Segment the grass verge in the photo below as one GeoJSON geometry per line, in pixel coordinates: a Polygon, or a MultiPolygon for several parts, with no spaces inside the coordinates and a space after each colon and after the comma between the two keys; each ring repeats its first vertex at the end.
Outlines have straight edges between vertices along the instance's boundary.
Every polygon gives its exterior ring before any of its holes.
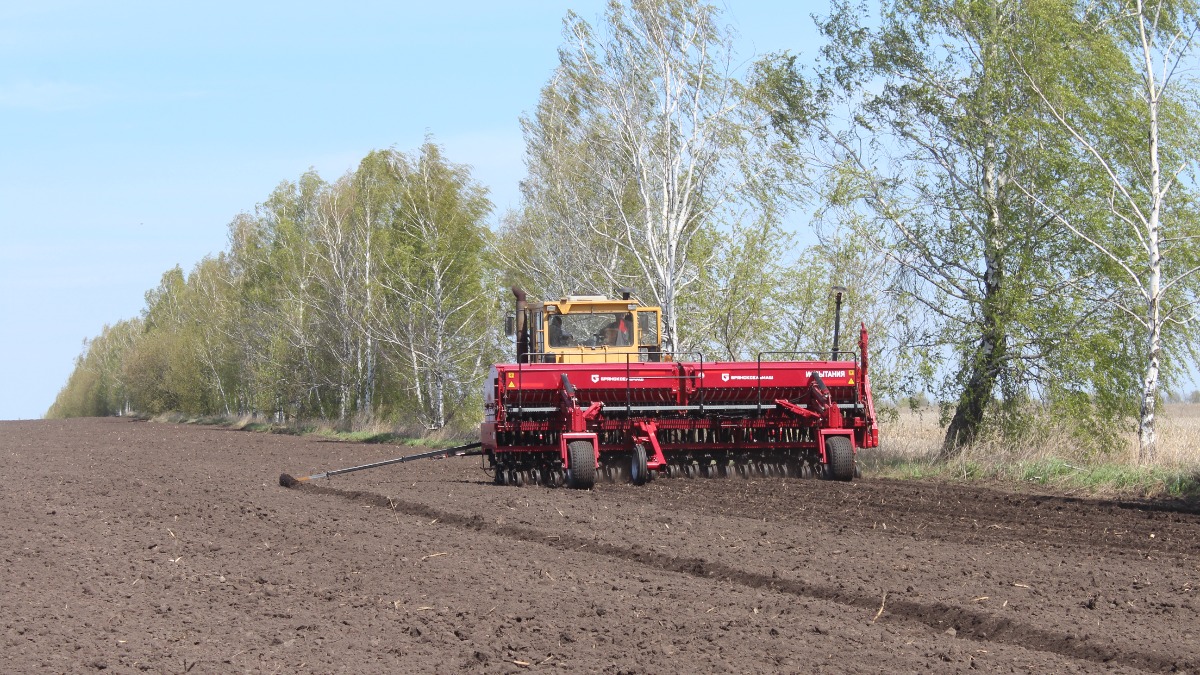
{"type": "Polygon", "coordinates": [[[1100,497],[1153,499],[1170,498],[1200,500],[1200,468],[1170,467],[1142,467],[1110,462],[1084,464],[1053,456],[1002,464],[966,459],[942,463],[926,460],[871,455],[871,450],[862,453],[864,475],[906,480],[991,481],[1008,484],[1045,487],[1056,491],[1100,497]]]}
{"type": "Polygon", "coordinates": [[[1143,467],[1136,462],[1136,444],[1131,435],[1123,449],[1105,454],[1065,436],[1043,435],[1035,442],[1014,444],[983,440],[964,450],[959,458],[946,462],[936,460],[944,431],[938,423],[936,410],[901,411],[894,419],[881,423],[881,448],[862,451],[860,457],[865,475],[901,479],[960,481],[991,481],[1017,486],[1037,486],[1055,491],[1100,497],[1145,499],[1166,498],[1200,500],[1200,405],[1170,405],[1160,418],[1159,462],[1143,467]]]}

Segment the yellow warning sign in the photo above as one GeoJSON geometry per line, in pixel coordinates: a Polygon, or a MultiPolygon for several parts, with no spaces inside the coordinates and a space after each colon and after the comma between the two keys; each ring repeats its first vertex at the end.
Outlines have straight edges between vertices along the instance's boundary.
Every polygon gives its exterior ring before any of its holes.
{"type": "Polygon", "coordinates": [[[509,387],[507,388],[515,388],[515,382],[510,381],[507,386],[509,387]]]}
{"type": "Polygon", "coordinates": [[[854,385],[854,380],[853,375],[850,375],[848,379],[848,385],[854,385]]]}

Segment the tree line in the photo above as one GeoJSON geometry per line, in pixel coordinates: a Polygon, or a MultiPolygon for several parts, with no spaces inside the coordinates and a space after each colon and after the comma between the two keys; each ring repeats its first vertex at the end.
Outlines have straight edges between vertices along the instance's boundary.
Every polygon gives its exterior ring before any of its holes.
{"type": "Polygon", "coordinates": [[[781,51],[743,60],[719,10],[698,0],[613,0],[598,22],[567,13],[558,64],[523,124],[527,168],[520,205],[493,224],[486,189],[430,139],[417,151],[372,151],[352,172],[330,184],[313,172],[283,184],[253,211],[231,222],[229,250],[203,260],[189,273],[171,269],[148,295],[142,317],[110,326],[89,343],[48,416],[165,410],[347,420],[364,415],[433,428],[479,421],[482,376],[509,348],[499,331],[510,284],[543,299],[633,286],[644,301],[661,306],[668,350],[738,360],[772,350],[829,351],[832,328],[830,285],[848,288],[849,323],[865,322],[872,334],[875,391],[887,398],[928,392],[943,402],[946,458],[988,431],[1017,433],[1038,416],[1061,420],[1085,441],[1102,445],[1122,429],[1138,429],[1142,462],[1154,461],[1156,405],[1196,361],[1200,250],[1196,219],[1197,87],[1189,78],[1198,11],[1191,1],[925,0],[835,1],[816,23],[825,41],[815,54],[781,51]],[[811,233],[792,226],[810,218],[811,233]]]}
{"type": "Polygon", "coordinates": [[[349,421],[362,414],[390,417],[433,428],[444,426],[480,399],[476,373],[496,357],[494,272],[481,263],[490,240],[486,219],[491,210],[484,188],[471,178],[469,168],[449,162],[431,140],[410,154],[391,150],[371,152],[353,171],[331,184],[312,172],[280,185],[253,213],[241,214],[229,224],[229,251],[201,260],[187,276],[177,267],[165,273],[158,287],[148,292],[143,316],[105,328],[88,346],[49,415],[108,414],[133,410],[145,413],[184,411],[200,414],[261,415],[281,420],[316,418],[349,421]]]}

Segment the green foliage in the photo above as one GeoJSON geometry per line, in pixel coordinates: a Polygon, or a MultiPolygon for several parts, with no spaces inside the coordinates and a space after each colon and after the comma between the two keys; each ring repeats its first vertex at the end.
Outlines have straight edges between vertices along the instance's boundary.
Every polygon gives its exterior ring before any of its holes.
{"type": "Polygon", "coordinates": [[[147,293],[142,319],[108,328],[90,344],[48,415],[62,417],[136,411],[152,415],[176,410],[192,416],[260,416],[279,422],[313,418],[348,420],[360,414],[389,415],[394,422],[440,428],[461,418],[467,426],[479,421],[481,364],[490,363],[495,347],[491,264],[487,260],[490,233],[483,222],[492,207],[467,168],[449,163],[431,140],[411,156],[391,150],[368,154],[357,170],[331,184],[312,172],[280,185],[252,214],[240,214],[230,225],[230,251],[200,261],[188,275],[179,266],[165,273],[159,285],[147,293]]]}
{"type": "MultiPolygon", "coordinates": [[[[1136,128],[1134,115],[1107,97],[1106,91],[1122,89],[1129,74],[1103,37],[1080,29],[1071,2],[1033,0],[1011,3],[988,0],[896,0],[882,2],[876,15],[866,7],[837,1],[819,25],[828,40],[811,75],[789,54],[770,56],[755,66],[759,97],[772,105],[774,125],[789,138],[814,137],[822,173],[820,218],[841,224],[878,256],[891,277],[875,286],[917,303],[900,317],[913,323],[900,332],[901,380],[909,379],[908,391],[927,389],[945,401],[946,451],[951,454],[986,430],[1018,437],[1029,429],[1030,401],[1059,409],[1064,416],[1085,415],[1079,434],[1100,433],[1109,422],[1129,419],[1139,376],[1130,366],[1132,321],[1121,304],[1120,270],[1059,225],[1064,216],[1100,231],[1119,231],[1109,207],[1110,177],[1081,154],[1071,137],[1038,103],[1044,94],[1085,96],[1095,103],[1085,114],[1111,117],[1110,128],[1136,128]],[[1073,54],[1083,43],[1091,57],[1083,65],[1073,54]],[[1041,92],[1030,83],[1044,81],[1041,92]]],[[[1107,138],[1108,143],[1135,145],[1137,134],[1127,130],[1107,138]]]]}
{"type": "Polygon", "coordinates": [[[112,326],[104,326],[99,336],[85,343],[85,350],[76,360],[75,367],[55,401],[46,413],[47,418],[64,418],[84,416],[105,416],[132,412],[124,365],[142,334],[142,324],[140,320],[118,322],[112,326]]]}
{"type": "Polygon", "coordinates": [[[525,198],[522,209],[507,219],[500,238],[500,259],[510,280],[541,298],[584,292],[610,293],[620,286],[633,286],[643,300],[662,307],[666,349],[688,351],[715,346],[728,354],[740,350],[746,337],[733,334],[734,302],[709,302],[715,292],[737,293],[762,283],[762,275],[748,281],[745,271],[759,255],[754,234],[774,225],[793,171],[771,140],[765,112],[736,77],[730,30],[721,25],[718,8],[698,0],[633,0],[627,4],[611,1],[601,23],[594,26],[573,13],[567,14],[559,63],[532,116],[523,119],[528,175],[521,187],[525,198]],[[705,344],[706,328],[727,325],[724,345],[705,344]]]}

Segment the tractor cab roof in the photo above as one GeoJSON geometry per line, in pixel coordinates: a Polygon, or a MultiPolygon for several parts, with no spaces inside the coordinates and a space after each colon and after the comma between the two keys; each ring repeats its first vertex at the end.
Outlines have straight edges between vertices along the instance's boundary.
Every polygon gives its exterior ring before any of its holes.
{"type": "Polygon", "coordinates": [[[599,295],[570,295],[555,301],[545,301],[544,308],[547,314],[593,313],[635,311],[642,309],[650,310],[655,308],[645,306],[637,298],[621,299],[612,299],[599,295]]]}

